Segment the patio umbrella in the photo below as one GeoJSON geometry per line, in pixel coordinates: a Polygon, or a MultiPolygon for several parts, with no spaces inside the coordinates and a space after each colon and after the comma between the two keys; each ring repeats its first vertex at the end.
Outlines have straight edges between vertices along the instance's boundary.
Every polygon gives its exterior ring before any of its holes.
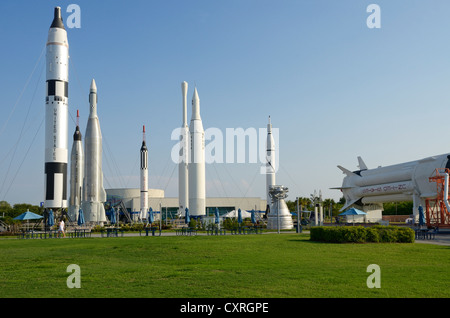
{"type": "Polygon", "coordinates": [[[185,208],[185,223],[188,224],[189,224],[190,220],[189,209],[187,208],[185,208]]]}
{"type": "Polygon", "coordinates": [[[220,223],[219,214],[219,210],[216,206],[215,215],[215,224],[219,224],[220,223]]]}
{"type": "Polygon", "coordinates": [[[419,206],[419,226],[425,225],[426,222],[425,217],[422,206],[419,206]]]}
{"type": "Polygon", "coordinates": [[[54,216],[53,211],[54,210],[50,209],[48,214],[47,225],[50,227],[54,225],[55,224],[54,220],[54,216]]]}
{"type": "Polygon", "coordinates": [[[80,207],[79,211],[78,220],[77,222],[79,226],[83,225],[85,222],[83,210],[80,207]]]}
{"type": "Polygon", "coordinates": [[[36,214],[27,210],[27,211],[14,218],[14,220],[27,220],[27,231],[28,229],[28,224],[29,220],[42,219],[43,217],[43,216],[36,214]]]}
{"type": "Polygon", "coordinates": [[[148,223],[152,224],[154,221],[154,216],[152,208],[150,208],[148,214],[148,223]]]}
{"type": "Polygon", "coordinates": [[[238,223],[241,224],[243,222],[242,217],[242,213],[240,207],[238,210],[238,223]]]}
{"type": "Polygon", "coordinates": [[[116,220],[115,209],[113,208],[111,208],[111,216],[110,220],[111,224],[116,224],[116,220]]]}
{"type": "Polygon", "coordinates": [[[353,224],[354,222],[354,215],[364,215],[368,214],[358,209],[352,208],[340,214],[339,215],[339,216],[343,216],[346,215],[344,216],[352,215],[353,217],[353,224]]]}
{"type": "Polygon", "coordinates": [[[255,212],[252,208],[251,215],[251,221],[254,225],[256,223],[255,212]]]}
{"type": "Polygon", "coordinates": [[[39,219],[43,218],[43,216],[36,214],[27,210],[27,211],[14,218],[14,220],[28,220],[39,219]]]}

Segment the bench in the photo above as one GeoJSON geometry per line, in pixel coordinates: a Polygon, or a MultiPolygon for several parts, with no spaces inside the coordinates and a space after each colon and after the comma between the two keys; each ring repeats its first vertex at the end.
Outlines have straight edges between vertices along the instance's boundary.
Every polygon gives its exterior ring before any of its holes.
{"type": "Polygon", "coordinates": [[[176,235],[182,235],[180,236],[187,235],[197,235],[197,229],[188,227],[184,227],[180,229],[176,229],[176,235]]]}

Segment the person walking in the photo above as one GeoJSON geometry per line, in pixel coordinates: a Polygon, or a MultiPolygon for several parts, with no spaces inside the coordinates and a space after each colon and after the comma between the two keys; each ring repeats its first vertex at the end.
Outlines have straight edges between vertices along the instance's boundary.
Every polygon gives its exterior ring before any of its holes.
{"type": "Polygon", "coordinates": [[[58,234],[59,238],[62,232],[64,239],[65,237],[65,231],[64,233],[65,224],[63,220],[61,219],[59,223],[58,233],[59,235],[58,234]]]}

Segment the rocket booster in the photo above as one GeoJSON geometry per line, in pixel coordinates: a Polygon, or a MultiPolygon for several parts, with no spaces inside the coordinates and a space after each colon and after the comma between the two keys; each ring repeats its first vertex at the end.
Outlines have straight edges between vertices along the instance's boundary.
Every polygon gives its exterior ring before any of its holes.
{"type": "Polygon", "coordinates": [[[97,114],[97,89],[95,80],[92,80],[90,88],[89,100],[90,106],[90,111],[85,134],[85,158],[83,192],[82,208],[84,213],[86,222],[106,222],[106,217],[103,203],[106,201],[106,193],[103,186],[102,159],[102,138],[99,121],[97,114]]]}
{"type": "Polygon", "coordinates": [[[145,134],[145,126],[143,126],[143,138],[142,145],[140,149],[140,190],[141,208],[140,219],[143,220],[147,218],[148,204],[148,150],[146,145],[145,134]]]}
{"type": "Polygon", "coordinates": [[[185,208],[189,206],[189,183],[188,172],[189,150],[189,129],[187,123],[187,95],[188,83],[183,81],[181,85],[182,89],[182,103],[183,107],[182,112],[182,123],[180,135],[180,151],[179,174],[179,214],[183,216],[185,212],[185,208]]]}
{"type": "Polygon", "coordinates": [[[84,161],[82,141],[82,135],[79,128],[79,113],[77,109],[77,123],[74,135],[73,136],[73,144],[71,154],[70,173],[70,188],[69,209],[68,213],[71,220],[77,220],[78,214],[81,204],[81,199],[82,193],[84,161]]]}
{"type": "Polygon", "coordinates": [[[267,126],[267,130],[266,153],[266,189],[267,205],[271,205],[271,196],[269,195],[269,191],[270,187],[275,185],[275,146],[274,139],[272,133],[272,128],[271,121],[269,115],[269,121],[267,126]]]}
{"type": "Polygon", "coordinates": [[[197,90],[195,87],[192,102],[192,116],[189,129],[191,142],[190,149],[190,160],[188,164],[189,182],[189,206],[188,206],[190,215],[195,216],[201,216],[206,214],[205,197],[205,148],[204,131],[200,114],[200,101],[197,90]]]}
{"type": "Polygon", "coordinates": [[[68,152],[68,71],[69,49],[66,31],[61,16],[61,11],[60,7],[55,7],[54,14],[54,18],[48,33],[48,39],[46,45],[46,96],[45,119],[45,197],[44,206],[48,209],[54,209],[67,208],[67,174],[68,152]]]}
{"type": "Polygon", "coordinates": [[[413,215],[417,218],[419,205],[424,207],[426,198],[435,198],[437,195],[437,188],[436,183],[430,182],[429,178],[435,174],[436,169],[441,169],[450,168],[450,154],[443,154],[422,159],[389,166],[368,169],[361,157],[358,157],[359,165],[359,170],[351,171],[341,166],[337,167],[345,174],[341,187],[331,188],[341,190],[346,201],[341,211],[353,205],[378,204],[388,202],[413,201],[413,215]]]}

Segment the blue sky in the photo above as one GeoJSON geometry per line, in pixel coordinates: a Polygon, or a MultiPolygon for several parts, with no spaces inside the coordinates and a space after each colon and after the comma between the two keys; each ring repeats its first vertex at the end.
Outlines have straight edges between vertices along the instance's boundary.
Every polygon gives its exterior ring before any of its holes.
{"type": "MultiPolygon", "coordinates": [[[[337,165],[357,170],[357,156],[362,156],[369,168],[400,163],[449,152],[446,139],[450,132],[445,119],[449,111],[450,93],[450,1],[349,1],[264,0],[152,1],[1,1],[0,6],[1,71],[0,78],[2,97],[0,104],[0,200],[37,204],[44,199],[44,158],[45,44],[54,6],[61,6],[64,23],[70,14],[65,10],[70,3],[78,4],[81,10],[81,28],[67,28],[70,48],[69,119],[69,152],[72,145],[71,137],[75,127],[76,109],[80,110],[80,127],[84,133],[88,114],[88,92],[91,79],[95,78],[98,89],[98,111],[104,142],[103,162],[105,187],[139,187],[139,153],[142,125],[146,125],[149,148],[149,187],[165,189],[168,197],[177,197],[177,170],[170,157],[171,149],[177,143],[170,138],[173,130],[181,125],[181,81],[188,81],[188,121],[191,113],[190,103],[195,85],[198,89],[204,128],[215,127],[225,132],[226,128],[265,128],[269,114],[280,135],[278,149],[281,160],[276,182],[289,187],[289,200],[321,190],[324,197],[339,199],[341,192],[328,189],[341,185],[343,176],[337,165]],[[381,9],[381,29],[368,29],[366,6],[375,2],[381,9]]],[[[264,196],[265,176],[259,174],[260,164],[236,164],[206,165],[207,196],[264,196]]]]}

